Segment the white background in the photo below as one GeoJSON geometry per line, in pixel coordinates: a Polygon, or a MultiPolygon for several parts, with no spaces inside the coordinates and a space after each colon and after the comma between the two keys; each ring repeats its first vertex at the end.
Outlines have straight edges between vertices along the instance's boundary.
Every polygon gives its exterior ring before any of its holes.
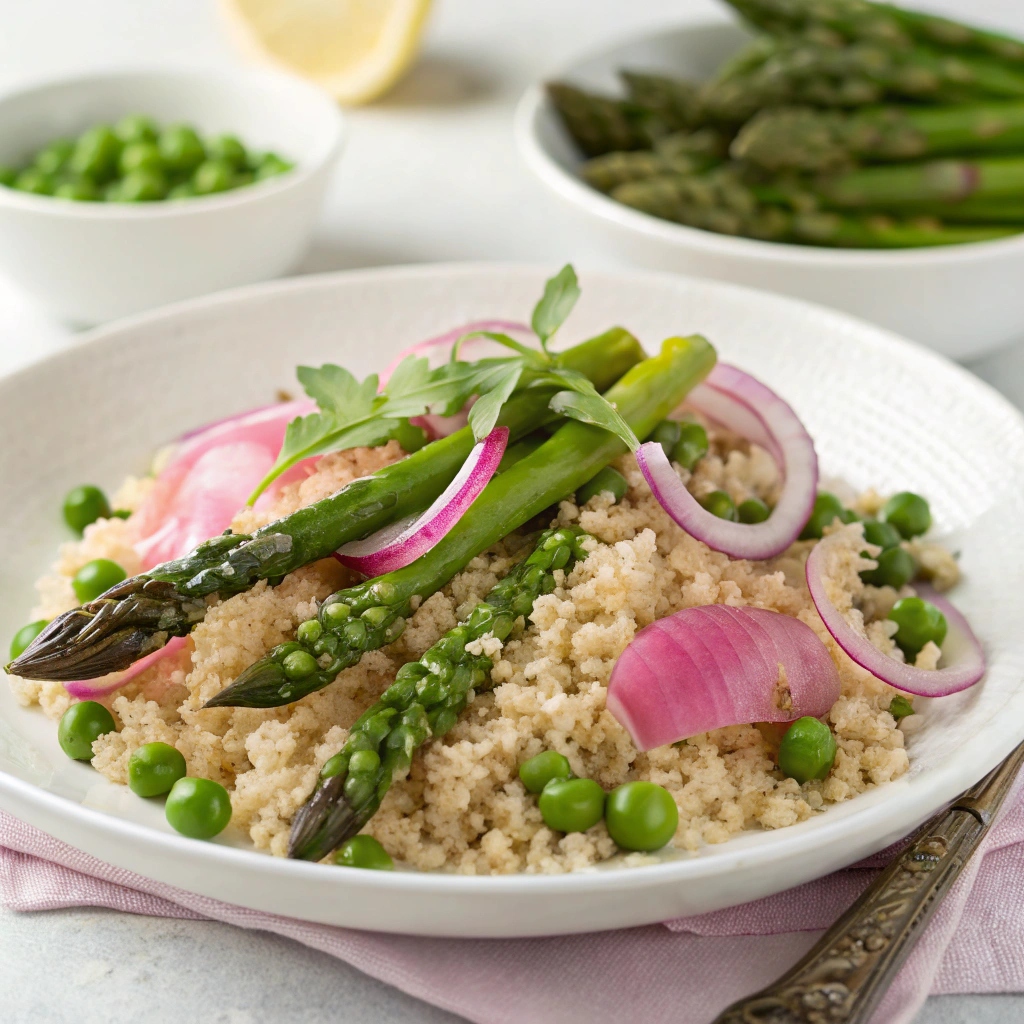
{"type": "MultiPolygon", "coordinates": [[[[511,125],[512,106],[525,86],[579,53],[665,23],[728,16],[720,5],[702,0],[437,0],[420,61],[412,73],[382,102],[352,113],[352,138],[332,186],[313,250],[301,268],[304,272],[437,260],[524,260],[555,267],[571,259],[579,269],[611,263],[586,249],[570,218],[526,171],[514,150],[511,125]]],[[[401,995],[324,956],[282,940],[205,923],[159,921],[89,910],[0,918],[0,1017],[12,1024],[72,1020],[79,1024],[119,1021],[247,1024],[251,1022],[452,1021],[452,1017],[401,995]]],[[[238,60],[222,30],[215,0],[0,0],[0,88],[75,71],[169,61],[214,65],[238,60]]],[[[0,279],[0,373],[74,341],[63,328],[48,321],[0,279]]],[[[1024,1000],[1013,996],[930,1000],[918,1024],[992,1023],[1024,1020],[1024,1000]]],[[[928,0],[930,9],[1024,35],[1024,0],[928,0]]],[[[1024,342],[971,366],[1020,404],[1024,404],[1024,342]]]]}

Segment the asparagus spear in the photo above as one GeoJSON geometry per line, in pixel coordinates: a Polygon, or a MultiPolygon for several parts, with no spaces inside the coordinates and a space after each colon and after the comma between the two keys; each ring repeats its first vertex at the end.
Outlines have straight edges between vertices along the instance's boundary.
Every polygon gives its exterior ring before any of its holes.
{"type": "Polygon", "coordinates": [[[664,75],[624,70],[619,73],[626,87],[628,99],[637,107],[649,111],[671,130],[686,130],[699,126],[701,119],[699,100],[700,87],[689,81],[664,75]]]}
{"type": "MultiPolygon", "coordinates": [[[[400,634],[413,597],[425,598],[440,589],[475,556],[583,484],[627,447],[616,433],[573,419],[531,454],[491,480],[461,520],[435,547],[406,567],[329,596],[322,604],[317,617],[299,625],[295,640],[278,646],[205,705],[269,707],[290,703],[331,683],[342,669],[356,663],[364,652],[385,645],[400,634]]],[[[715,352],[704,338],[695,336],[665,340],[660,355],[635,365],[605,396],[638,437],[645,437],[712,368],[715,352]]]]}
{"type": "Polygon", "coordinates": [[[702,109],[709,118],[738,124],[749,119],[762,108],[790,104],[802,104],[820,107],[856,107],[891,99],[907,99],[937,103],[980,101],[990,97],[1024,98],[1024,71],[985,57],[944,55],[920,46],[906,51],[864,43],[830,46],[797,41],[779,42],[769,58],[749,72],[706,84],[701,94],[702,109]]]}
{"type": "Polygon", "coordinates": [[[672,157],[652,151],[629,151],[608,153],[588,160],[580,169],[581,176],[596,189],[606,193],[627,182],[667,174],[690,175],[706,169],[718,161],[711,157],[681,153],[672,157]]]}
{"type": "Polygon", "coordinates": [[[1019,198],[1024,190],[1024,157],[995,157],[975,160],[937,160],[924,163],[873,167],[817,179],[809,187],[827,205],[843,208],[883,207],[889,209],[929,202],[940,203],[955,203],[970,197],[977,199],[1019,198]]]}
{"type": "Polygon", "coordinates": [[[1009,61],[1024,62],[1024,42],[998,33],[982,30],[945,18],[881,3],[871,3],[864,0],[725,0],[751,23],[774,34],[825,30],[842,40],[879,43],[890,46],[907,47],[920,43],[989,55],[1009,61]]]}
{"type": "Polygon", "coordinates": [[[767,170],[828,171],[843,168],[857,161],[880,162],[905,160],[937,155],[1024,150],[1024,101],[994,101],[984,104],[944,107],[881,107],[850,113],[816,110],[804,107],[763,109],[742,127],[731,146],[731,156],[767,170]]]}
{"type": "Polygon", "coordinates": [[[946,225],[931,217],[898,221],[870,210],[846,216],[818,209],[816,195],[769,187],[751,187],[743,184],[730,168],[699,178],[659,177],[620,186],[611,193],[615,199],[653,215],[700,229],[770,241],[858,248],[903,248],[958,244],[996,239],[1017,233],[1020,228],[999,224],[946,225]]]}
{"type": "Polygon", "coordinates": [[[650,118],[625,101],[589,93],[566,83],[552,82],[547,85],[547,92],[565,127],[584,155],[592,157],[615,151],[624,151],[649,148],[652,138],[644,123],[650,118]]]}
{"type": "Polygon", "coordinates": [[[453,727],[468,703],[469,692],[490,688],[491,659],[484,654],[471,654],[466,646],[490,634],[504,641],[513,629],[517,618],[529,615],[537,598],[555,588],[554,570],[570,570],[574,562],[587,556],[581,545],[584,534],[574,527],[542,532],[532,553],[509,572],[463,622],[446,634],[417,661],[402,665],[393,684],[356,720],[341,751],[325,763],[313,794],[294,817],[288,856],[318,861],[361,829],[377,810],[392,781],[407,771],[416,750],[428,739],[440,737],[453,727]]]}
{"type": "Polygon", "coordinates": [[[900,221],[875,213],[851,217],[827,211],[794,214],[792,225],[793,240],[801,243],[851,248],[911,248],[961,244],[993,240],[1021,232],[1019,227],[986,225],[948,225],[934,218],[922,217],[900,221]]]}
{"type": "MultiPolygon", "coordinates": [[[[310,562],[326,557],[347,541],[359,539],[396,520],[427,507],[453,479],[475,443],[469,426],[368,477],[354,481],[333,495],[249,534],[226,534],[203,543],[190,554],[120,583],[96,600],[56,618],[7,670],[30,678],[64,680],[91,678],[130,666],[133,661],[162,647],[171,637],[187,635],[206,614],[205,595],[217,592],[224,596],[250,589],[259,579],[276,579],[310,562]]],[[[637,339],[619,327],[559,354],[559,366],[581,371],[603,390],[644,357],[637,339]]],[[[547,408],[552,392],[548,389],[515,394],[504,407],[500,422],[509,427],[512,437],[522,436],[552,417],[547,408]]]]}

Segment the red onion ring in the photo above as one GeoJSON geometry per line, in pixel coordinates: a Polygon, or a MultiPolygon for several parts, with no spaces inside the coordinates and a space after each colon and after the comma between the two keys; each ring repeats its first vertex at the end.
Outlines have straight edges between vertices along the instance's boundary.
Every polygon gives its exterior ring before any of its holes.
{"type": "MultiPolygon", "coordinates": [[[[433,357],[430,365],[435,366],[450,359],[451,349],[458,340],[468,334],[485,331],[513,335],[518,334],[526,336],[523,340],[535,340],[535,336],[528,326],[519,322],[495,319],[473,321],[448,331],[443,334],[420,342],[404,349],[396,356],[380,375],[380,387],[384,387],[397,366],[405,358],[411,355],[433,357]]],[[[483,337],[470,339],[462,346],[461,353],[471,349],[479,351],[493,346],[495,355],[509,355],[508,349],[483,337]]],[[[485,358],[479,354],[474,358],[485,358]]]]}
{"type": "Polygon", "coordinates": [[[618,658],[609,681],[606,706],[610,713],[627,729],[639,750],[646,750],[724,726],[757,722],[789,722],[806,715],[818,717],[827,713],[841,693],[839,676],[828,650],[811,628],[795,617],[759,608],[712,605],[686,609],[659,620],[641,630],[618,658]],[[789,700],[781,703],[779,685],[782,671],[789,700]]]}
{"type": "Polygon", "coordinates": [[[816,544],[807,560],[805,574],[810,594],[820,617],[835,641],[854,662],[891,686],[908,693],[928,697],[946,696],[971,687],[983,677],[986,667],[984,651],[966,619],[950,602],[932,588],[915,582],[914,588],[922,598],[935,605],[946,618],[948,626],[947,637],[942,647],[943,659],[951,662],[945,667],[932,670],[921,669],[893,659],[878,649],[864,636],[855,630],[828,597],[826,589],[826,563],[832,539],[828,537],[816,544]]]}
{"type": "Polygon", "coordinates": [[[698,406],[719,422],[765,447],[776,460],[785,480],[780,499],[767,520],[757,524],[741,524],[718,518],[705,509],[682,483],[660,444],[651,441],[641,445],[636,454],[637,462],[655,497],[678,525],[703,543],[734,558],[761,560],[781,554],[797,539],[813,509],[818,479],[817,459],[812,439],[790,406],[763,384],[736,368],[719,364],[709,377],[704,388],[695,390],[698,406]]]}
{"type": "Polygon", "coordinates": [[[500,426],[491,431],[482,441],[476,444],[457,475],[445,490],[425,512],[416,517],[393,524],[364,539],[344,545],[334,556],[338,561],[370,578],[401,568],[413,562],[440,540],[454,527],[494,475],[506,448],[509,432],[508,427],[500,426]]]}
{"type": "Polygon", "coordinates": [[[132,664],[128,669],[90,680],[75,680],[63,682],[64,687],[71,696],[79,700],[90,700],[107,695],[124,686],[133,679],[163,659],[175,655],[185,647],[187,641],[187,637],[175,637],[170,639],[164,647],[146,656],[132,664]]]}

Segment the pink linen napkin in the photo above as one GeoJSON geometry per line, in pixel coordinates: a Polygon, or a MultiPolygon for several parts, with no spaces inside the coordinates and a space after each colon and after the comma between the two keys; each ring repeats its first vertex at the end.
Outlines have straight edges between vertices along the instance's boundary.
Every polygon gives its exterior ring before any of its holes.
{"type": "MultiPolygon", "coordinates": [[[[885,858],[881,856],[784,893],[727,910],[635,929],[550,938],[509,940],[435,939],[387,935],[309,923],[243,908],[180,890],[104,863],[0,811],[0,904],[18,912],[94,905],[139,914],[189,919],[214,919],[241,927],[270,931],[334,955],[374,977],[479,1024],[576,1024],[635,1019],[655,1024],[706,1024],[730,1002],[765,985],[789,967],[861,892],[885,858]]],[[[1024,788],[1019,784],[1001,817],[946,898],[874,1016],[873,1024],[910,1024],[928,994],[1024,991],[1024,788]]]]}

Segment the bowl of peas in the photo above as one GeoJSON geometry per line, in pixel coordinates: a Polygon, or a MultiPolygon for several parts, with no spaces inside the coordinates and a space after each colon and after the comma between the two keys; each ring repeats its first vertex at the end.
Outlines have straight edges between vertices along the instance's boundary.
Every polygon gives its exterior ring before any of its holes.
{"type": "Polygon", "coordinates": [[[43,83],[0,97],[0,270],[61,320],[78,325],[94,324],[181,299],[278,276],[292,268],[306,250],[344,140],[344,117],[333,101],[314,86],[284,74],[269,71],[168,69],[97,74],[43,83]]]}

